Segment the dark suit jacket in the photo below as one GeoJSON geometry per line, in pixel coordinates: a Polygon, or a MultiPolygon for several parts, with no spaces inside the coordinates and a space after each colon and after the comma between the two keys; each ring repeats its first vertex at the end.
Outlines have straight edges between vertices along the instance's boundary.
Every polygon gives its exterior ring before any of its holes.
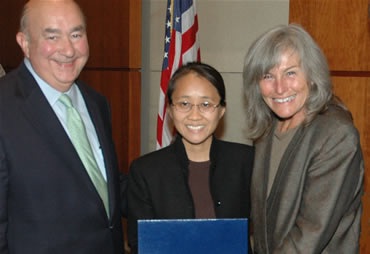
{"type": "Polygon", "coordinates": [[[104,206],[77,153],[54,112],[34,79],[25,66],[21,64],[19,68],[8,74],[0,80],[0,253],[22,254],[26,253],[49,254],[85,254],[112,254],[123,253],[121,217],[119,206],[119,174],[118,165],[112,138],[109,107],[106,99],[81,82],[77,83],[84,98],[99,139],[102,148],[107,174],[111,220],[107,217],[104,206]]]}
{"type": "Polygon", "coordinates": [[[353,254],[358,253],[361,221],[361,197],[363,189],[364,164],[360,144],[359,136],[348,113],[336,106],[330,106],[327,111],[316,116],[312,123],[305,127],[300,125],[282,157],[270,194],[267,198],[267,182],[273,132],[261,140],[256,145],[256,153],[251,192],[252,198],[252,216],[254,227],[255,252],[259,254],[340,254],[353,254]]]}
{"type": "MultiPolygon", "coordinates": [[[[181,137],[177,137],[176,141],[170,146],[143,156],[132,163],[129,174],[128,193],[128,237],[129,243],[135,254],[137,250],[137,219],[161,219],[194,218],[195,214],[192,196],[188,184],[188,160],[184,146],[182,142],[181,137]]],[[[250,211],[250,187],[251,175],[253,164],[254,148],[246,145],[222,141],[214,138],[212,142],[210,154],[211,165],[210,170],[210,190],[214,203],[215,212],[217,218],[248,218],[250,211]]]]}

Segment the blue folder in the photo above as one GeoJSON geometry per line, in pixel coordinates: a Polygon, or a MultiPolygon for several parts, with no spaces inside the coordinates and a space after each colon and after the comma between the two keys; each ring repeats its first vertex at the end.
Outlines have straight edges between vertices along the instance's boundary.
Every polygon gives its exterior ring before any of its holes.
{"type": "Polygon", "coordinates": [[[139,254],[205,254],[209,253],[216,254],[244,254],[248,253],[248,219],[176,219],[171,220],[138,220],[138,248],[139,254]]]}

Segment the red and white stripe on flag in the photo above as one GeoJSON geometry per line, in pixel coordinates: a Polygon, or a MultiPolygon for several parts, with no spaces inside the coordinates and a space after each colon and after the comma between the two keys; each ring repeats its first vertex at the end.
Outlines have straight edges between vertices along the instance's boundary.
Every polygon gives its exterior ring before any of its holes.
{"type": "Polygon", "coordinates": [[[166,93],[169,81],[174,72],[183,64],[194,61],[200,61],[200,56],[198,30],[198,20],[196,10],[196,5],[195,0],[168,0],[167,8],[166,23],[165,38],[164,55],[162,68],[160,94],[159,99],[159,109],[157,123],[157,149],[167,146],[171,143],[174,133],[174,129],[167,116],[166,111],[167,104],[166,93]]]}

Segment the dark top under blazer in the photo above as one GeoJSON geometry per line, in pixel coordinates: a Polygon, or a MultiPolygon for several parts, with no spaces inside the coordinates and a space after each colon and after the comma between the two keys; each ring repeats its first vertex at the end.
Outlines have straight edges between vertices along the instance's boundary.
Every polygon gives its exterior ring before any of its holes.
{"type": "Polygon", "coordinates": [[[117,160],[112,139],[109,107],[106,99],[81,82],[77,82],[96,130],[103,154],[107,173],[110,209],[110,220],[106,214],[103,203],[87,173],[78,155],[66,133],[46,98],[23,62],[20,67],[0,79],[0,253],[22,254],[26,253],[49,254],[114,254],[123,253],[121,214],[119,208],[119,173],[117,160]]]}
{"type": "MultiPolygon", "coordinates": [[[[175,142],[170,146],[143,156],[132,163],[130,168],[128,188],[128,202],[129,206],[128,221],[128,233],[129,243],[135,254],[137,247],[137,219],[163,219],[194,218],[195,214],[192,196],[188,184],[188,166],[189,162],[181,137],[177,137],[175,142]]],[[[251,206],[250,201],[250,187],[251,175],[253,164],[254,148],[247,145],[228,142],[223,141],[213,138],[210,154],[211,165],[210,170],[210,190],[214,203],[216,218],[249,218],[250,210],[251,206]]]]}

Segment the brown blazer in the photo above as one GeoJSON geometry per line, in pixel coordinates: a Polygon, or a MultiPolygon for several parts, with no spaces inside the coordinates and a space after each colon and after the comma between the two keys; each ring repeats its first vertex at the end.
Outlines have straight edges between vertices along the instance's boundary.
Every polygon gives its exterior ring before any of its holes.
{"type": "Polygon", "coordinates": [[[317,115],[312,123],[306,127],[300,126],[283,156],[273,183],[269,197],[266,196],[269,161],[273,131],[263,139],[256,143],[256,154],[252,180],[251,198],[252,202],[252,218],[254,226],[254,245],[255,253],[262,254],[274,254],[301,253],[307,254],[334,253],[354,254],[359,252],[360,222],[362,209],[361,200],[363,188],[364,164],[360,144],[359,136],[350,116],[343,110],[336,106],[330,106],[325,113],[317,115]]]}

